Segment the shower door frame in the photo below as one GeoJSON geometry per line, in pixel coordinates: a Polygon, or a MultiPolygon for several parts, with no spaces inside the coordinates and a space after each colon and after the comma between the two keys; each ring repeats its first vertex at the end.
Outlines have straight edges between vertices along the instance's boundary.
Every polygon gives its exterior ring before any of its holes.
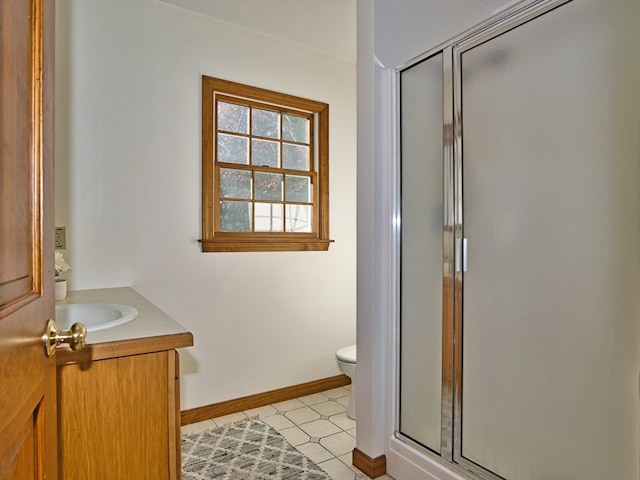
{"type": "MultiPolygon", "coordinates": [[[[499,480],[503,478],[462,455],[462,366],[464,266],[466,262],[466,241],[464,237],[463,212],[462,103],[462,53],[574,0],[530,0],[516,5],[467,32],[424,53],[394,71],[396,137],[401,138],[400,112],[401,98],[400,77],[402,72],[437,54],[443,55],[443,190],[443,218],[442,247],[443,261],[442,284],[442,357],[441,434],[440,453],[435,452],[424,445],[400,432],[400,391],[401,352],[397,347],[395,354],[395,415],[394,436],[448,467],[466,476],[472,474],[474,479],[499,480]]],[[[400,271],[401,267],[401,221],[394,223],[395,267],[394,275],[397,287],[396,298],[401,299],[400,271]]],[[[401,146],[399,141],[396,147],[395,217],[401,219],[401,146]]],[[[395,345],[399,345],[401,322],[400,301],[396,309],[395,345]]]]}

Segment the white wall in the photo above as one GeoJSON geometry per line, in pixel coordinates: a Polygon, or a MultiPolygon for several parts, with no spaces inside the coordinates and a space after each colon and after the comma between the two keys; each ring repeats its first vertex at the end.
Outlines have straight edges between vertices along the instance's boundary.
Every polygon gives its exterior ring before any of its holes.
{"type": "Polygon", "coordinates": [[[67,226],[67,259],[73,270],[68,274],[70,289],[90,289],[130,285],[193,333],[196,346],[182,351],[182,407],[186,409],[340,374],[335,361],[335,350],[356,341],[356,68],[355,64],[154,0],[57,0],[56,133],[56,226],[67,226]],[[327,252],[245,253],[200,253],[199,243],[201,219],[201,78],[203,74],[330,103],[330,234],[335,241],[327,252]]]}
{"type": "MultiPolygon", "coordinates": [[[[477,0],[401,0],[402,8],[398,8],[398,0],[375,0],[374,30],[375,55],[384,66],[390,68],[400,67],[413,58],[457,35],[470,28],[488,17],[492,11],[477,0]]],[[[505,4],[510,0],[493,0],[505,4]]]]}

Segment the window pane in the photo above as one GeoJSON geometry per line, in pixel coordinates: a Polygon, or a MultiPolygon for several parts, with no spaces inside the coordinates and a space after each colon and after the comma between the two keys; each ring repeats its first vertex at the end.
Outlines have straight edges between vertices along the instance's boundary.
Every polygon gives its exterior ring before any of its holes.
{"type": "Polygon", "coordinates": [[[236,232],[249,232],[252,230],[251,225],[251,203],[247,202],[221,202],[220,215],[220,225],[221,231],[236,232]]]}
{"type": "Polygon", "coordinates": [[[252,139],[252,164],[256,166],[260,166],[279,167],[279,142],[260,140],[252,139]]]}
{"type": "Polygon", "coordinates": [[[245,106],[227,103],[225,102],[218,102],[217,123],[217,129],[231,132],[248,134],[248,114],[249,108],[245,106]]]}
{"type": "Polygon", "coordinates": [[[282,160],[283,168],[309,171],[309,148],[305,146],[301,146],[289,144],[283,144],[283,158],[282,160]]]}
{"type": "Polygon", "coordinates": [[[255,231],[266,232],[283,232],[283,204],[263,203],[255,203],[255,231]]]}
{"type": "Polygon", "coordinates": [[[282,134],[283,140],[293,141],[303,143],[309,143],[309,121],[307,118],[288,114],[283,114],[282,121],[282,134]]]}
{"type": "Polygon", "coordinates": [[[220,196],[224,198],[232,198],[251,199],[251,171],[232,169],[228,169],[222,168],[220,171],[220,196]]]}
{"type": "Polygon", "coordinates": [[[286,232],[312,232],[312,207],[309,205],[286,205],[286,232]]]}
{"type": "Polygon", "coordinates": [[[282,201],[282,190],[283,176],[280,174],[276,174],[257,172],[255,174],[255,200],[271,200],[282,201]]]}
{"type": "Polygon", "coordinates": [[[285,201],[296,202],[311,202],[311,186],[310,177],[302,176],[285,175],[285,201]]]}
{"type": "Polygon", "coordinates": [[[279,138],[280,134],[280,113],[268,110],[254,109],[252,111],[252,135],[274,138],[279,138]]]}
{"type": "Polygon", "coordinates": [[[232,135],[218,134],[217,151],[217,161],[241,164],[248,164],[248,139],[244,137],[240,137],[232,135]]]}

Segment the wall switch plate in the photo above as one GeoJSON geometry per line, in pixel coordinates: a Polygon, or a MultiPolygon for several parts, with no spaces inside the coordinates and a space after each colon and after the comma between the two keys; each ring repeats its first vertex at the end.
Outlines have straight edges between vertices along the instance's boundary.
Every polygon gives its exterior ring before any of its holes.
{"type": "Polygon", "coordinates": [[[66,249],[66,227],[55,227],[55,248],[58,249],[66,249]]]}

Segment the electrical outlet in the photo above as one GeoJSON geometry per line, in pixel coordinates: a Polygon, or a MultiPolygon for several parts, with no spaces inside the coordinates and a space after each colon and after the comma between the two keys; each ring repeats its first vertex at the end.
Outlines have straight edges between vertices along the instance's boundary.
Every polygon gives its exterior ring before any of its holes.
{"type": "Polygon", "coordinates": [[[66,227],[55,227],[55,248],[58,249],[66,249],[66,227]]]}

